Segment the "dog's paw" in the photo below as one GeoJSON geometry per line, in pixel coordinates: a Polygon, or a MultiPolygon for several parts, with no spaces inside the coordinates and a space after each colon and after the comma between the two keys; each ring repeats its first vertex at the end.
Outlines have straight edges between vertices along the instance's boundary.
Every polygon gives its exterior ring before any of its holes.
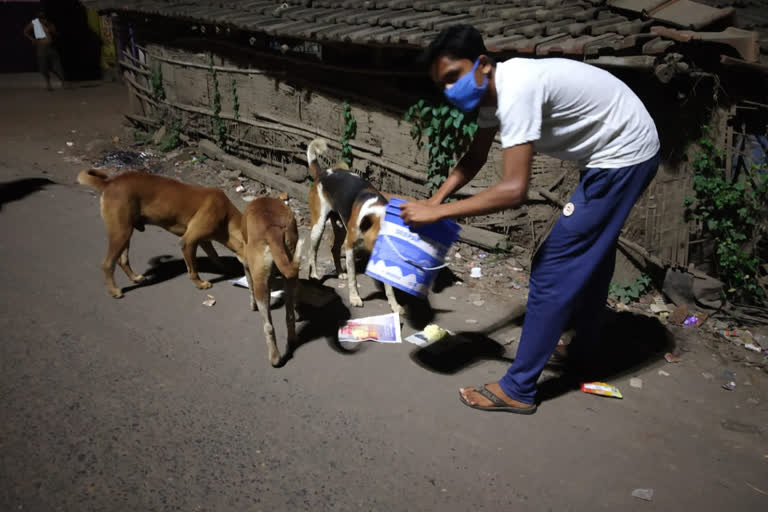
{"type": "Polygon", "coordinates": [[[363,307],[363,302],[360,296],[353,296],[351,297],[350,298],[350,305],[354,307],[363,307]]]}
{"type": "Polygon", "coordinates": [[[110,293],[113,298],[118,299],[123,298],[123,294],[121,290],[119,289],[113,289],[115,290],[111,290],[110,293]]]}
{"type": "Polygon", "coordinates": [[[394,304],[390,304],[391,310],[392,308],[393,313],[397,313],[401,315],[405,315],[406,311],[402,306],[396,303],[394,304]]]}
{"type": "Polygon", "coordinates": [[[145,281],[146,279],[147,278],[143,275],[137,275],[133,277],[132,280],[135,283],[141,283],[145,281]]]}
{"type": "Polygon", "coordinates": [[[200,289],[208,289],[212,287],[212,285],[210,282],[206,281],[200,281],[195,285],[200,289]]]}

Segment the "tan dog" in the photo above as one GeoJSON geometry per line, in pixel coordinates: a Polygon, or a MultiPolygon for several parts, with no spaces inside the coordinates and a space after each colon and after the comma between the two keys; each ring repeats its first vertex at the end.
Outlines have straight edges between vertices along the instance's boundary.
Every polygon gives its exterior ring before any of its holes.
{"type": "Polygon", "coordinates": [[[109,291],[115,299],[122,297],[122,292],[114,283],[114,271],[117,260],[128,277],[135,283],[143,282],[145,277],[134,273],[130,266],[128,257],[130,240],[134,229],[144,231],[145,225],[157,225],[180,237],[180,243],[190,279],[201,289],[211,288],[210,282],[200,280],[196,263],[196,250],[199,245],[217,265],[221,266],[221,261],[210,241],[216,241],[224,245],[241,257],[245,245],[241,232],[241,214],[221,189],[188,185],[172,179],[139,172],[128,172],[111,178],[105,172],[93,169],[79,172],[78,182],[101,191],[101,214],[106,226],[108,238],[108,251],[102,266],[109,291]]]}
{"type": "Polygon", "coordinates": [[[282,200],[262,196],[248,203],[242,219],[242,233],[245,240],[245,260],[243,264],[246,277],[251,291],[250,306],[255,310],[257,306],[264,320],[264,331],[269,353],[269,361],[274,367],[279,364],[281,357],[275,341],[274,328],[271,321],[269,279],[273,263],[285,278],[285,297],[286,321],[289,347],[296,339],[294,308],[296,304],[301,246],[298,236],[297,223],[291,210],[282,200]]]}
{"type": "MultiPolygon", "coordinates": [[[[311,241],[309,257],[310,278],[319,279],[317,272],[317,252],[327,220],[330,216],[333,229],[332,255],[337,274],[341,280],[345,275],[341,269],[340,254],[342,247],[345,252],[350,305],[362,308],[363,303],[358,290],[354,256],[355,248],[360,245],[369,253],[372,251],[384,216],[387,199],[368,182],[362,178],[338,166],[321,171],[316,159],[327,150],[327,143],[321,139],[315,139],[309,145],[307,151],[308,166],[315,184],[310,190],[309,199],[309,207],[311,215],[311,241]],[[338,224],[339,219],[344,226],[338,224]]],[[[388,302],[393,312],[403,313],[404,309],[398,304],[391,286],[385,283],[384,287],[388,302]]]]}

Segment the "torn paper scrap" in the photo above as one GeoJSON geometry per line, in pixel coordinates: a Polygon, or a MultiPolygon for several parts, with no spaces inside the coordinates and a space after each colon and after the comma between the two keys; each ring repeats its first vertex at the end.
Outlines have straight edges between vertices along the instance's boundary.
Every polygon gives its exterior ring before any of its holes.
{"type": "Polygon", "coordinates": [[[338,330],[338,338],[340,342],[354,342],[371,341],[383,343],[401,343],[400,320],[398,312],[389,314],[349,320],[343,327],[338,330]]]}
{"type": "MultiPolygon", "coordinates": [[[[248,288],[248,284],[247,279],[244,275],[241,278],[229,281],[232,285],[248,288]]],[[[280,298],[285,294],[284,290],[275,290],[270,293],[270,299],[275,300],[280,298]]]]}

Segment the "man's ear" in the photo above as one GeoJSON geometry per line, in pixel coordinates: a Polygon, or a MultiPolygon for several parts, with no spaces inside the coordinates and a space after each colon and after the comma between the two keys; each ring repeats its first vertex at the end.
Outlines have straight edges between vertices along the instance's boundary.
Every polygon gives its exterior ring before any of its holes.
{"type": "Polygon", "coordinates": [[[478,58],[478,69],[481,73],[485,75],[489,75],[493,68],[493,63],[491,59],[487,55],[481,54],[478,58]]]}

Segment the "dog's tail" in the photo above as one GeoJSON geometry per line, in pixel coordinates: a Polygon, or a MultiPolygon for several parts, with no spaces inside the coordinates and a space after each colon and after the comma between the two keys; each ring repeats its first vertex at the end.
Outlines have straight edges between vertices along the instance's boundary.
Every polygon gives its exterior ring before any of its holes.
{"type": "Polygon", "coordinates": [[[327,151],[328,147],[327,143],[324,139],[318,138],[310,142],[307,149],[307,161],[310,173],[314,181],[317,180],[320,170],[317,160],[319,156],[327,151]]]}
{"type": "Polygon", "coordinates": [[[275,264],[282,275],[287,279],[293,279],[298,278],[300,267],[301,251],[303,244],[303,239],[298,240],[293,250],[292,254],[285,239],[283,230],[277,227],[268,230],[266,234],[266,238],[275,264]]]}
{"type": "Polygon", "coordinates": [[[102,171],[95,169],[83,170],[78,175],[77,180],[79,184],[85,185],[100,191],[104,189],[107,184],[109,179],[109,175],[102,171]]]}

